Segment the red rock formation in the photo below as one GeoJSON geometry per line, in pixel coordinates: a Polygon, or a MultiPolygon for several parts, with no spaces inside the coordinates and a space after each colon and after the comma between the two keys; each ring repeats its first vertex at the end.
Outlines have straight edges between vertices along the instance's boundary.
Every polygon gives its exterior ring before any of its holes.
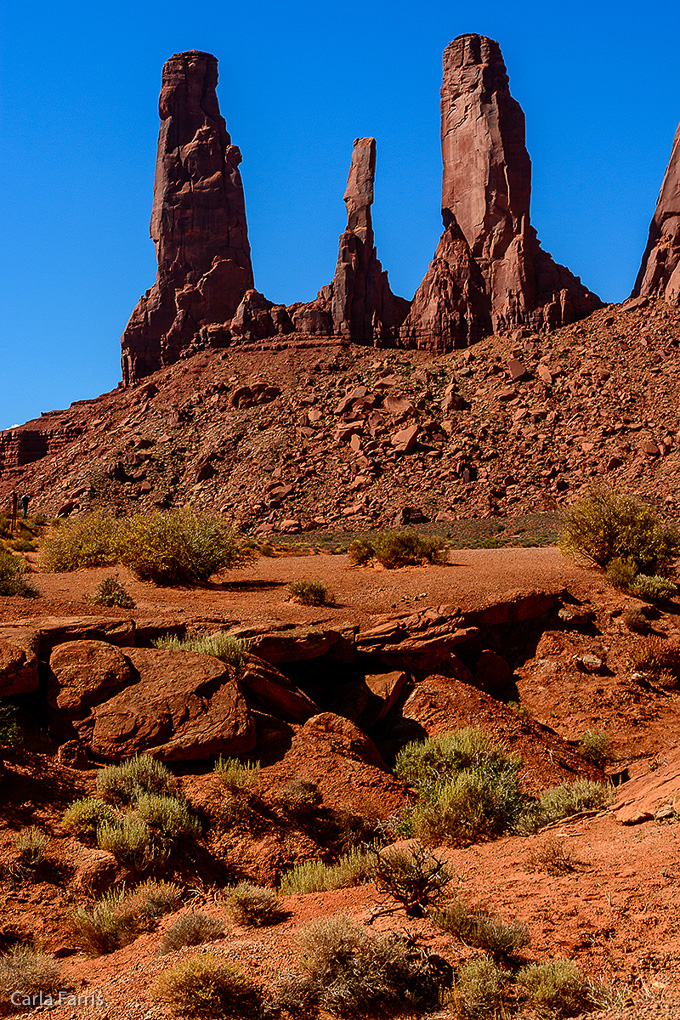
{"type": "Polygon", "coordinates": [[[675,135],[670,161],[667,167],[653,219],[650,226],[648,242],[637,279],[631,297],[648,296],[662,297],[673,305],[680,305],[680,125],[675,135]]]}
{"type": "Polygon", "coordinates": [[[409,302],[393,294],[388,283],[388,275],[377,258],[371,214],[375,173],[376,151],[375,138],[355,139],[344,200],[347,208],[348,223],[345,232],[340,235],[338,260],[332,284],[321,289],[314,301],[304,305],[294,305],[289,309],[297,332],[334,334],[360,343],[394,341],[409,310],[409,302]]]}
{"type": "Polygon", "coordinates": [[[232,144],[216,97],[217,59],[210,54],[192,51],[172,56],[164,65],[159,107],[161,122],[158,146],[151,227],[158,263],[157,280],[136,306],[122,338],[123,381],[127,385],[165,365],[176,362],[203,326],[230,321],[246,291],[254,286],[247,231],[244,196],[239,170],[241,152],[232,144]]]}
{"type": "Polygon", "coordinates": [[[443,161],[442,212],[445,230],[427,275],[417,294],[402,333],[405,343],[445,350],[468,343],[487,331],[526,323],[534,328],[563,325],[593,311],[602,304],[571,273],[542,250],[530,221],[531,163],[525,145],[524,114],[510,94],[506,69],[497,42],[477,35],[464,35],[453,41],[444,51],[441,99],[441,130],[443,161]],[[471,261],[481,270],[486,298],[480,292],[480,278],[471,261]]]}

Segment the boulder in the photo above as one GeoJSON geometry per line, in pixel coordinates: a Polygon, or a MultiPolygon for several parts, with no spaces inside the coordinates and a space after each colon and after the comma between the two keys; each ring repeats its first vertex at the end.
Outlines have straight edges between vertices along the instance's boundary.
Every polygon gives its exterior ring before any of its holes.
{"type": "Polygon", "coordinates": [[[255,634],[235,632],[240,636],[246,636],[251,642],[250,648],[253,654],[273,665],[303,661],[320,657],[328,652],[335,645],[344,640],[352,640],[353,630],[347,632],[343,629],[306,627],[297,627],[286,630],[255,634]]]}
{"type": "Polygon", "coordinates": [[[670,160],[668,164],[654,214],[650,226],[647,245],[631,296],[638,301],[628,301],[624,307],[631,309],[645,306],[637,303],[649,297],[659,297],[676,306],[680,305],[680,125],[675,134],[670,160]]]}
{"type": "Polygon", "coordinates": [[[40,633],[36,628],[28,626],[9,626],[0,627],[0,697],[10,697],[21,694],[33,693],[39,689],[38,660],[40,633]]]}
{"type": "Polygon", "coordinates": [[[661,767],[622,784],[617,791],[617,798],[611,809],[615,814],[617,821],[625,825],[637,824],[656,818],[670,818],[680,814],[680,748],[676,747],[666,755],[666,764],[661,767]]]}
{"type": "Polygon", "coordinates": [[[267,711],[277,716],[299,722],[303,722],[320,711],[318,706],[302,691],[272,665],[250,653],[245,669],[240,678],[242,686],[255,697],[267,711]]]}
{"type": "Polygon", "coordinates": [[[464,626],[462,617],[455,615],[448,617],[433,609],[427,609],[415,614],[407,614],[386,619],[381,623],[365,631],[360,631],[357,637],[357,651],[384,665],[421,672],[451,666],[451,651],[455,646],[478,637],[479,631],[476,626],[464,626]]]}
{"type": "Polygon", "coordinates": [[[50,656],[47,694],[49,707],[68,713],[78,713],[83,709],[107,699],[132,682],[132,675],[129,661],[118,647],[99,640],[81,640],[60,643],[53,649],[50,656]]]}
{"type": "Polygon", "coordinates": [[[246,753],[252,749],[256,740],[255,727],[249,707],[226,666],[218,659],[193,652],[140,649],[128,650],[128,657],[138,680],[108,700],[94,707],[89,718],[75,723],[78,733],[94,753],[108,760],[117,760],[139,753],[148,753],[163,761],[204,760],[223,754],[246,753]]]}

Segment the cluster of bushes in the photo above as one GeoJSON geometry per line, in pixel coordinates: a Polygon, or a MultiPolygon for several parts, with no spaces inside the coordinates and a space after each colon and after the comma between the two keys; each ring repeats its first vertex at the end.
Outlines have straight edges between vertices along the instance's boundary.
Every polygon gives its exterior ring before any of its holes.
{"type": "Polygon", "coordinates": [[[408,820],[409,831],[429,843],[467,843],[513,831],[526,833],[579,811],[602,806],[607,803],[610,793],[605,785],[583,780],[567,783],[545,792],[538,798],[529,797],[522,788],[520,776],[523,762],[517,755],[509,754],[502,743],[494,743],[481,729],[470,727],[409,744],[398,753],[395,763],[395,773],[418,792],[418,801],[408,820]]]}
{"type": "Polygon", "coordinates": [[[322,606],[331,604],[333,601],[333,594],[321,581],[314,581],[301,580],[292,582],[288,586],[288,592],[291,599],[303,605],[312,606],[322,606]]]}
{"type": "Polygon", "coordinates": [[[102,770],[97,777],[97,797],[77,800],[67,808],[62,820],[66,830],[86,842],[92,841],[141,874],[163,867],[182,841],[194,841],[201,833],[200,822],[190,811],[187,801],[179,795],[175,779],[166,767],[149,756],[137,756],[118,766],[110,766],[102,770]]]}
{"type": "Polygon", "coordinates": [[[564,552],[579,555],[591,563],[605,569],[612,585],[640,598],[654,601],[673,597],[678,589],[668,578],[674,563],[680,552],[680,531],[675,527],[663,522],[651,508],[635,499],[606,489],[593,489],[587,497],[574,504],[566,513],[560,543],[564,552]]]}
{"type": "Polygon", "coordinates": [[[123,889],[108,892],[89,908],[79,906],[71,914],[71,936],[75,945],[90,956],[97,956],[112,952],[132,942],[143,932],[152,930],[163,915],[178,910],[183,897],[180,889],[175,883],[147,880],[128,892],[123,889]]]}
{"type": "Polygon", "coordinates": [[[51,572],[69,571],[85,567],[120,563],[130,568],[137,578],[161,585],[203,583],[219,571],[244,566],[252,561],[258,553],[218,516],[205,513],[198,514],[188,509],[179,509],[136,514],[126,519],[118,519],[100,511],[64,523],[45,539],[41,552],[41,563],[44,570],[51,572]]]}
{"type": "Polygon", "coordinates": [[[350,563],[356,566],[366,566],[374,560],[387,569],[393,569],[409,565],[417,565],[425,563],[440,564],[447,562],[448,553],[444,539],[437,536],[423,536],[411,531],[401,532],[379,532],[373,536],[365,536],[357,539],[351,543],[348,552],[350,563]]]}

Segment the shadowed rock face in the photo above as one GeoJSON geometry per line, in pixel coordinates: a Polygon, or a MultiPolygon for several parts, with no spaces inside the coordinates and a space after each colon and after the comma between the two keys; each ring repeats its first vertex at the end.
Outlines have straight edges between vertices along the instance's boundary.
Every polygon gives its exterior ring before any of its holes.
{"type": "Polygon", "coordinates": [[[254,285],[247,231],[244,196],[239,170],[241,155],[237,146],[232,145],[216,97],[217,61],[211,54],[192,51],[172,56],[164,65],[159,107],[161,122],[157,155],[151,227],[158,263],[157,281],[138,303],[123,334],[123,381],[127,384],[177,360],[188,347],[201,326],[230,321],[246,291],[254,285]]]}
{"type": "Polygon", "coordinates": [[[441,131],[443,162],[442,210],[445,230],[425,280],[417,292],[402,335],[406,344],[417,336],[419,346],[445,350],[468,343],[490,330],[520,325],[557,327],[588,314],[602,304],[564,267],[557,264],[541,248],[530,222],[531,164],[525,145],[524,114],[510,94],[507,73],[497,42],[474,34],[458,37],[444,50],[441,98],[441,131]],[[481,273],[486,300],[480,309],[479,279],[472,266],[472,260],[481,273]],[[468,250],[452,239],[458,230],[468,245],[468,250]],[[457,285],[453,302],[452,279],[457,285]]]}
{"type": "Polygon", "coordinates": [[[656,208],[650,227],[648,242],[632,295],[661,297],[674,305],[680,305],[680,125],[675,135],[671,156],[664,178],[656,208]]]}

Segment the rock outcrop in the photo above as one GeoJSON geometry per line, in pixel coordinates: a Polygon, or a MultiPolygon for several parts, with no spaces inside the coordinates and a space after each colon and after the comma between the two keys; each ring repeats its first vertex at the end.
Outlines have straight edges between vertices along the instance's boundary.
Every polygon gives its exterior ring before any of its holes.
{"type": "Polygon", "coordinates": [[[680,125],[675,135],[671,156],[665,174],[655,212],[650,226],[648,242],[637,279],[631,297],[650,296],[663,298],[671,304],[680,306],[680,125]]]}
{"type": "Polygon", "coordinates": [[[400,327],[409,312],[409,302],[393,294],[388,282],[388,275],[377,258],[371,214],[373,201],[376,158],[376,143],[373,137],[355,139],[344,200],[347,210],[347,228],[340,236],[338,258],[332,283],[322,288],[313,302],[289,307],[296,332],[338,336],[355,342],[375,344],[393,343],[398,336],[400,327]]]}
{"type": "Polygon", "coordinates": [[[601,302],[572,274],[543,251],[530,221],[531,163],[525,144],[524,114],[510,94],[507,74],[498,42],[476,35],[458,36],[444,51],[441,99],[441,131],[443,162],[442,214],[445,228],[433,262],[413,301],[411,312],[402,330],[403,342],[442,351],[468,344],[484,333],[517,325],[552,328],[572,322],[601,306],[601,302]]]}
{"type": "Polygon", "coordinates": [[[232,143],[216,99],[217,59],[212,55],[194,50],[172,56],[164,65],[159,107],[161,117],[150,233],[156,247],[158,269],[156,282],[135,307],[122,338],[123,381],[127,385],[176,360],[189,348],[203,326],[230,321],[246,291],[253,287],[253,276],[247,232],[244,195],[239,169],[242,153],[232,143]]]}

